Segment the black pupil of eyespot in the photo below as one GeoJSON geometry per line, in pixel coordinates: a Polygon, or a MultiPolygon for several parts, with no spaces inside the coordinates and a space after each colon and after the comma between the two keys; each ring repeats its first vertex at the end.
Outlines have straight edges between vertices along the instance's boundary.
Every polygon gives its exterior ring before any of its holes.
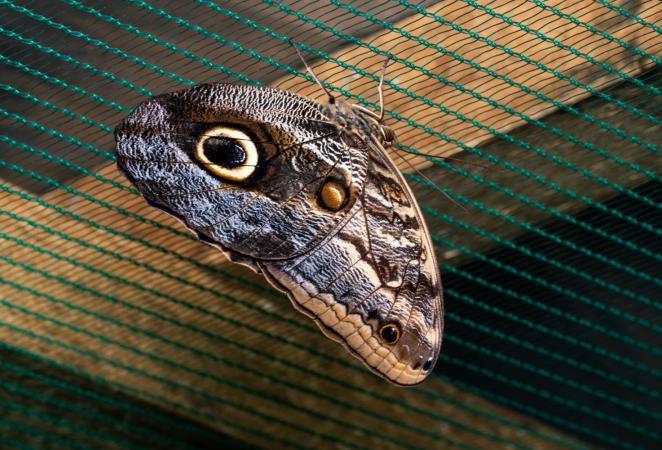
{"type": "Polygon", "coordinates": [[[426,371],[430,369],[433,361],[433,358],[431,357],[427,359],[423,366],[423,370],[426,371]]]}
{"type": "Polygon", "coordinates": [[[381,335],[384,340],[388,343],[392,343],[396,341],[398,336],[398,333],[396,327],[392,325],[388,326],[385,326],[381,331],[381,335]]]}
{"type": "Polygon", "coordinates": [[[220,137],[209,137],[203,144],[204,153],[208,160],[213,163],[224,167],[231,168],[238,167],[245,163],[246,159],[246,153],[244,149],[236,140],[220,137]]]}

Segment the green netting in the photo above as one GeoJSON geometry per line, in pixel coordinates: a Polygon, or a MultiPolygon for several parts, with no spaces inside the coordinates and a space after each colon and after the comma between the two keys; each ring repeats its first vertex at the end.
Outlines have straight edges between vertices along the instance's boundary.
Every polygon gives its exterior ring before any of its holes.
{"type": "Polygon", "coordinates": [[[133,448],[247,446],[290,448],[501,448],[652,448],[660,446],[662,263],[661,95],[662,5],[657,1],[380,1],[152,1],[0,1],[1,94],[0,217],[0,443],[14,448],[133,448]],[[150,209],[115,169],[112,129],[134,106],[149,96],[211,81],[277,86],[323,99],[289,42],[301,47],[329,90],[376,111],[380,62],[392,58],[385,82],[387,119],[402,141],[394,160],[402,167],[426,217],[440,262],[446,297],[446,329],[440,361],[430,380],[414,389],[397,389],[374,377],[291,308],[286,298],[247,270],[228,264],[170,218],[150,209]]]}

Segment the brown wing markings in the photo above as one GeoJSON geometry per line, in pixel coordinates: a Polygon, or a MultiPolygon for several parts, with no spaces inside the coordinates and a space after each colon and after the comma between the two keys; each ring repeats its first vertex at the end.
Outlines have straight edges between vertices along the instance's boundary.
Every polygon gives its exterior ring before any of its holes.
{"type": "MultiPolygon", "coordinates": [[[[348,165],[350,173],[350,184],[347,191],[351,192],[351,188],[354,181],[353,173],[354,173],[353,169],[352,169],[355,164],[354,160],[351,153],[345,142],[342,138],[342,134],[340,134],[340,142],[345,153],[348,159],[348,165]]],[[[323,177],[319,177],[307,184],[306,186],[310,184],[315,181],[326,178],[333,171],[340,161],[339,157],[333,164],[323,177]]],[[[280,247],[278,246],[268,253],[270,254],[277,250],[280,247]]],[[[335,234],[329,233],[330,236],[335,236],[335,234]]],[[[321,247],[323,243],[319,243],[321,244],[317,247],[321,247]]],[[[308,211],[305,215],[308,216],[308,211]]],[[[339,229],[342,229],[342,225],[339,229]]],[[[301,191],[296,194],[298,195],[301,191]]],[[[287,201],[283,203],[284,205],[287,201]]],[[[270,217],[274,216],[272,214],[270,217]]],[[[245,238],[242,242],[246,240],[245,238]]],[[[288,201],[292,199],[290,198],[288,201]]],[[[294,198],[295,196],[291,197],[294,198]]],[[[343,223],[346,224],[347,222],[343,223]]]]}
{"type": "MultiPolygon", "coordinates": [[[[280,208],[285,205],[290,201],[299,196],[307,187],[316,182],[327,177],[329,173],[333,171],[337,165],[339,161],[336,161],[327,171],[323,176],[317,177],[306,183],[297,191],[290,197],[283,202],[279,203],[280,208]]],[[[261,230],[266,226],[269,219],[279,212],[277,208],[274,212],[269,215],[267,219],[263,225],[251,232],[251,234],[241,241],[239,244],[243,243],[254,235],[261,230]]],[[[265,254],[265,258],[269,256],[272,253],[278,250],[286,241],[284,241],[272,249],[269,253],[265,254]]],[[[309,216],[309,210],[307,210],[305,216],[303,220],[309,216]]]]}
{"type": "MultiPolygon", "coordinates": [[[[361,207],[364,218],[365,230],[371,257],[374,268],[378,275],[379,275],[382,286],[386,286],[387,282],[382,277],[382,272],[379,267],[379,262],[375,260],[368,217],[366,197],[367,189],[362,192],[362,203],[361,207]]],[[[377,171],[374,171],[369,175],[373,177],[378,177],[385,181],[384,183],[380,183],[381,186],[392,182],[391,178],[385,176],[377,171]]],[[[392,198],[384,196],[384,198],[390,202],[390,210],[395,211],[393,200],[392,198]]],[[[405,269],[409,266],[410,262],[417,259],[413,258],[406,262],[405,269]]],[[[417,246],[419,257],[420,261],[420,253],[421,243],[419,242],[417,246]]],[[[374,210],[374,215],[379,215],[385,216],[374,210]]],[[[380,168],[388,170],[388,167],[382,167],[380,168]]],[[[416,225],[420,225],[417,220],[416,221],[416,225]]],[[[402,287],[400,285],[398,293],[402,287]]]]}
{"type": "MultiPolygon", "coordinates": [[[[358,329],[346,336],[342,336],[331,327],[327,326],[321,319],[321,316],[331,309],[333,305],[329,306],[322,314],[315,314],[309,311],[304,305],[311,300],[318,297],[317,295],[310,297],[310,299],[303,303],[298,303],[294,298],[294,296],[288,293],[290,299],[297,309],[305,313],[304,314],[313,319],[322,332],[328,337],[342,344],[345,349],[356,357],[368,368],[376,370],[377,366],[373,366],[368,363],[358,351],[349,345],[349,339],[360,331],[358,329]]],[[[360,300],[359,303],[371,296],[381,288],[381,286],[377,286],[360,300]]],[[[364,258],[362,257],[352,264],[352,267],[364,258]]],[[[328,284],[326,288],[330,287],[342,274],[333,281],[334,282],[328,284]]],[[[364,319],[364,324],[367,324],[364,319]]]]}
{"type": "MultiPolygon", "coordinates": [[[[324,288],[317,288],[318,293],[328,293],[328,291],[324,292],[332,285],[341,277],[350,270],[358,263],[363,260],[365,256],[364,254],[360,254],[360,257],[344,270],[324,286],[324,288]]],[[[313,256],[315,252],[323,250],[323,246],[319,246],[313,250],[299,257],[299,260],[296,265],[287,268],[287,270],[282,270],[289,273],[290,272],[297,267],[302,263],[313,256]]],[[[307,302],[314,298],[318,298],[318,294],[314,295],[315,296],[310,296],[307,302]]],[[[302,283],[298,282],[294,284],[300,287],[302,283]]],[[[358,210],[352,215],[352,219],[358,211],[358,210]]],[[[340,232],[340,230],[336,232],[336,234],[340,232]]],[[[301,303],[302,307],[305,303],[301,303]]]]}
{"type": "MultiPolygon", "coordinates": [[[[241,208],[231,215],[226,217],[219,221],[208,225],[201,228],[206,232],[211,228],[215,227],[226,222],[242,212],[242,210],[249,206],[257,200],[259,196],[255,196],[254,198],[243,203],[241,208]]],[[[296,180],[292,180],[275,186],[270,190],[266,191],[261,194],[270,194],[276,190],[289,185],[293,183],[296,180]]],[[[290,198],[291,199],[295,197],[302,192],[305,187],[318,180],[320,178],[316,178],[305,184],[303,188],[290,198]]],[[[337,160],[327,174],[338,164],[337,160]]],[[[246,240],[244,239],[242,242],[246,240]]]]}
{"type": "MultiPolygon", "coordinates": [[[[306,141],[289,143],[283,149],[278,151],[273,155],[267,158],[261,164],[267,164],[273,159],[283,155],[285,152],[307,143],[333,136],[338,134],[339,130],[334,130],[333,132],[312,138],[306,141]]],[[[205,165],[197,161],[171,161],[160,159],[147,159],[131,158],[120,155],[116,158],[119,162],[124,161],[135,161],[152,164],[157,163],[166,165],[185,164],[190,164],[199,167],[205,165]]],[[[220,184],[209,188],[196,191],[174,190],[169,191],[170,195],[165,195],[160,198],[168,198],[187,197],[199,194],[216,191],[222,189],[227,189],[227,185],[220,184]]],[[[280,143],[273,141],[257,141],[260,143],[269,143],[275,146],[280,146],[280,143]]],[[[268,193],[281,187],[286,186],[286,184],[282,184],[267,192],[268,193]]],[[[171,133],[169,134],[182,135],[184,133],[171,133]]],[[[197,140],[200,135],[190,138],[197,140]]],[[[263,134],[269,134],[263,130],[263,134]]]]}
{"type": "MultiPolygon", "coordinates": [[[[416,230],[415,246],[412,250],[417,251],[419,263],[415,287],[412,293],[412,301],[405,302],[409,308],[407,320],[403,325],[403,329],[408,328],[412,320],[413,315],[416,310],[420,310],[423,320],[420,332],[429,337],[429,330],[434,330],[435,334],[430,343],[431,347],[429,350],[435,352],[440,346],[440,335],[442,323],[436,320],[443,312],[441,301],[441,291],[435,287],[435,282],[439,279],[431,243],[426,237],[428,232],[420,210],[402,176],[398,173],[392,174],[404,185],[396,184],[403,199],[394,198],[381,188],[382,197],[389,200],[395,213],[394,200],[398,200],[405,206],[411,208],[413,215],[407,215],[407,220],[403,222],[403,226],[416,230]],[[421,260],[423,252],[429,252],[428,259],[431,259],[429,271],[426,263],[421,260]],[[429,308],[421,308],[417,306],[421,299],[426,300],[429,295],[429,308]],[[418,291],[424,281],[427,281],[428,288],[423,287],[425,291],[422,296],[418,291]],[[426,320],[432,315],[430,325],[426,320]]],[[[370,176],[384,178],[387,183],[379,183],[380,187],[394,181],[393,178],[384,176],[384,171],[388,174],[398,170],[388,161],[384,161],[387,157],[380,154],[378,158],[373,156],[372,160],[379,166],[382,171],[371,170],[370,176]]],[[[423,347],[428,348],[424,344],[428,339],[418,339],[415,348],[409,350],[413,356],[423,347]]],[[[400,289],[389,309],[390,314],[400,295],[400,289]]],[[[388,378],[396,379],[404,372],[405,367],[396,376],[388,378]]],[[[390,352],[398,360],[400,359],[387,347],[390,352]]],[[[405,267],[410,267],[411,259],[405,267]]],[[[386,356],[379,361],[381,365],[386,356]]],[[[436,361],[438,355],[434,355],[436,361]]]]}
{"type": "MultiPolygon", "coordinates": [[[[312,318],[324,334],[342,344],[344,348],[352,354],[363,363],[366,367],[376,370],[376,366],[371,366],[358,351],[349,345],[349,339],[356,334],[360,332],[358,329],[346,336],[342,336],[322,322],[320,318],[314,315],[308,314],[307,315],[312,318]]],[[[360,301],[362,301],[369,297],[379,290],[381,288],[377,287],[360,301]]],[[[360,348],[367,343],[364,343],[360,348]]],[[[329,307],[325,312],[329,310],[329,307]]]]}
{"type": "MultiPolygon", "coordinates": [[[[414,301],[410,302],[409,314],[406,321],[402,326],[402,330],[407,329],[413,313],[415,309],[414,301]]],[[[416,294],[420,285],[421,281],[422,274],[421,269],[421,264],[419,264],[418,274],[417,279],[416,286],[413,292],[416,294]]],[[[417,346],[413,349],[409,349],[410,355],[416,354],[421,347],[422,343],[422,339],[417,340],[417,346]]],[[[392,378],[396,379],[405,371],[404,367],[398,374],[398,375],[392,378]]],[[[422,251],[422,247],[419,247],[419,262],[421,255],[422,251]]]]}
{"type": "MultiPolygon", "coordinates": [[[[340,279],[344,275],[352,268],[358,263],[364,259],[365,255],[363,255],[359,258],[336,277],[333,280],[326,284],[323,289],[318,289],[318,294],[309,297],[309,299],[304,302],[298,303],[305,308],[306,303],[314,299],[319,299],[323,301],[319,296],[320,293],[329,294],[328,289],[340,279]]],[[[316,317],[320,317],[328,311],[334,306],[330,305],[324,312],[318,314],[312,313],[312,315],[316,317]]],[[[379,286],[374,289],[364,298],[368,297],[380,289],[381,286],[379,286]]],[[[320,328],[331,328],[320,321],[320,328]]]]}
{"type": "Polygon", "coordinates": [[[303,255],[301,255],[290,258],[290,260],[298,260],[295,264],[291,266],[286,266],[281,270],[285,272],[290,272],[311,257],[317,252],[321,250],[327,243],[339,233],[341,229],[355,217],[359,210],[357,209],[355,212],[348,216],[338,229],[332,232],[317,246],[308,252],[303,255]]]}
{"type": "MultiPolygon", "coordinates": [[[[393,301],[389,307],[388,312],[384,315],[384,320],[387,321],[389,317],[393,307],[397,301],[398,297],[400,294],[402,288],[402,284],[398,289],[393,301]]],[[[393,350],[388,346],[384,346],[390,354],[394,356],[398,360],[400,360],[400,357],[394,354],[393,350]]],[[[419,271],[419,275],[416,283],[414,293],[417,289],[420,281],[420,268],[419,271]]],[[[387,356],[383,356],[379,363],[374,366],[378,367],[385,360],[387,356]]],[[[400,333],[404,333],[405,324],[399,323],[401,329],[400,333]]],[[[405,267],[408,268],[411,262],[416,260],[412,257],[407,263],[405,267]]],[[[407,325],[413,309],[413,307],[410,307],[410,314],[406,323],[407,325]]],[[[411,303],[410,301],[406,303],[411,303]]],[[[419,346],[420,348],[420,341],[419,346]]],[[[403,370],[404,372],[404,367],[403,370]]],[[[393,377],[396,378],[398,377],[393,377]]]]}
{"type": "MultiPolygon", "coordinates": [[[[315,298],[319,298],[317,294],[309,297],[306,301],[302,302],[296,299],[292,289],[285,286],[274,277],[264,265],[264,262],[258,261],[258,263],[268,281],[278,289],[286,293],[291,302],[296,309],[308,317],[314,320],[320,330],[329,338],[340,343],[351,353],[365,364],[366,366],[371,367],[357,351],[348,344],[347,340],[352,336],[358,332],[358,329],[348,336],[343,337],[321,320],[321,316],[334,306],[330,305],[322,314],[315,314],[304,305],[315,298]]],[[[318,293],[323,293],[354,266],[365,258],[367,254],[361,253],[361,256],[346,269],[329,282],[323,289],[318,289],[318,293]]],[[[313,251],[301,257],[297,264],[288,268],[286,272],[289,272],[311,256],[320,248],[318,248],[313,251]]],[[[377,286],[364,297],[361,301],[375,293],[382,286],[377,286]]],[[[358,213],[358,209],[352,216],[352,218],[358,213]]],[[[338,230],[336,234],[341,232],[338,230]]],[[[296,283],[300,286],[302,284],[296,283]]]]}
{"type": "MultiPolygon", "coordinates": [[[[362,202],[361,209],[364,216],[364,220],[366,236],[370,250],[370,255],[374,266],[378,264],[374,257],[374,253],[372,247],[372,242],[366,208],[367,204],[365,200],[367,189],[364,189],[362,196],[362,202]]],[[[399,286],[395,296],[382,320],[387,320],[391,313],[392,309],[396,302],[402,290],[403,285],[399,286]]],[[[420,261],[421,249],[421,245],[420,241],[417,245],[418,249],[418,258],[412,258],[405,264],[403,272],[403,278],[410,266],[412,261],[420,261]]],[[[386,284],[382,277],[382,273],[378,267],[374,267],[376,272],[380,278],[382,288],[386,284]]],[[[389,346],[384,346],[390,354],[394,356],[398,360],[400,359],[389,346]]],[[[415,286],[414,293],[417,290],[420,278],[420,262],[419,265],[419,275],[415,286]]],[[[385,196],[384,198],[388,200],[391,204],[391,210],[394,210],[393,199],[385,196]]],[[[376,368],[385,360],[387,356],[384,356],[374,367],[376,368]]],[[[407,321],[407,325],[413,311],[413,305],[410,309],[410,313],[407,321]]],[[[380,177],[389,181],[392,181],[379,173],[380,177]]],[[[400,324],[402,330],[404,330],[404,324],[400,324]]],[[[362,302],[368,297],[366,297],[360,301],[362,302]]],[[[373,171],[372,176],[376,175],[373,171]]]]}
{"type": "MultiPolygon", "coordinates": [[[[348,151],[351,149],[347,145],[340,130],[337,131],[340,137],[339,141],[347,158],[350,182],[347,190],[351,193],[351,189],[354,182],[354,166],[359,165],[352,156],[352,152],[348,151]]],[[[327,243],[329,237],[334,237],[337,232],[342,229],[344,225],[349,221],[347,219],[340,224],[336,233],[330,232],[325,239],[320,242],[317,247],[321,247],[326,241],[327,243]]],[[[320,179],[326,178],[335,168],[341,160],[340,156],[333,164],[323,177],[319,177],[307,184],[306,186],[320,179]]],[[[283,241],[279,246],[277,246],[268,253],[270,254],[277,250],[282,245],[287,241],[283,241]]],[[[309,214],[309,209],[306,213],[306,218],[309,214]]],[[[297,196],[296,195],[287,200],[288,201],[297,196]]],[[[270,217],[277,213],[275,212],[270,217]]],[[[300,190],[297,195],[301,192],[300,190]]],[[[255,233],[254,231],[251,235],[255,233]]],[[[242,242],[246,240],[245,238],[242,242]]],[[[286,202],[282,204],[288,203],[286,202]]]]}
{"type": "Polygon", "coordinates": [[[369,181],[369,176],[374,175],[370,173],[366,179],[366,184],[361,194],[361,210],[364,217],[364,222],[366,234],[366,238],[368,245],[369,252],[373,266],[379,277],[383,287],[386,284],[382,278],[381,270],[379,270],[378,263],[375,259],[374,254],[370,231],[369,228],[369,223],[366,210],[366,197],[367,189],[369,181]]]}

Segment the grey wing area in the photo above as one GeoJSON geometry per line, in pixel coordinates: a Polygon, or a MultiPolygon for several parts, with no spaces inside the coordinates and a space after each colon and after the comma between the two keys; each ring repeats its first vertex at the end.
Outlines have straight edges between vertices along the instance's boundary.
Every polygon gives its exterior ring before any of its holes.
{"type": "Polygon", "coordinates": [[[344,179],[351,172],[352,188],[356,193],[362,188],[365,172],[365,155],[358,153],[350,154],[338,137],[338,128],[328,123],[320,106],[303,97],[274,89],[218,84],[209,84],[163,95],[142,103],[116,128],[118,167],[152,204],[179,218],[203,240],[220,247],[236,260],[287,258],[306,253],[344,219],[344,212],[330,212],[311,206],[325,178],[333,173],[344,179]],[[221,178],[195,159],[196,143],[211,129],[220,125],[240,130],[252,140],[259,155],[254,177],[242,183],[231,182],[221,178]]]}
{"type": "Polygon", "coordinates": [[[325,334],[343,345],[373,371],[396,384],[409,385],[420,383],[431,372],[440,349],[443,324],[442,292],[436,261],[425,224],[411,192],[390,159],[376,150],[370,159],[364,190],[340,225],[319,245],[308,253],[289,260],[259,262],[260,267],[272,283],[288,293],[295,307],[315,320],[325,334]],[[380,335],[380,329],[388,324],[395,324],[401,330],[398,341],[389,345],[380,335]]]}

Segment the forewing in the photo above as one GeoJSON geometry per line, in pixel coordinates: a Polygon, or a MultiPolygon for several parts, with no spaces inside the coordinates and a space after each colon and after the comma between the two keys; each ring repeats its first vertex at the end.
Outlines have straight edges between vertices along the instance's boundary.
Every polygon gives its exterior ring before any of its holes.
{"type": "Polygon", "coordinates": [[[367,155],[350,155],[337,137],[338,129],[327,121],[319,105],[303,97],[275,89],[219,84],[209,84],[160,96],[139,105],[116,129],[118,166],[151,203],[179,218],[203,240],[218,246],[232,257],[240,260],[289,258],[306,252],[317,245],[328,232],[344,220],[345,211],[332,211],[311,207],[323,182],[329,175],[352,180],[350,198],[354,201],[363,187],[367,155]],[[250,137],[260,154],[255,174],[240,184],[222,179],[192,157],[200,136],[219,126],[237,128],[250,137]]]}

